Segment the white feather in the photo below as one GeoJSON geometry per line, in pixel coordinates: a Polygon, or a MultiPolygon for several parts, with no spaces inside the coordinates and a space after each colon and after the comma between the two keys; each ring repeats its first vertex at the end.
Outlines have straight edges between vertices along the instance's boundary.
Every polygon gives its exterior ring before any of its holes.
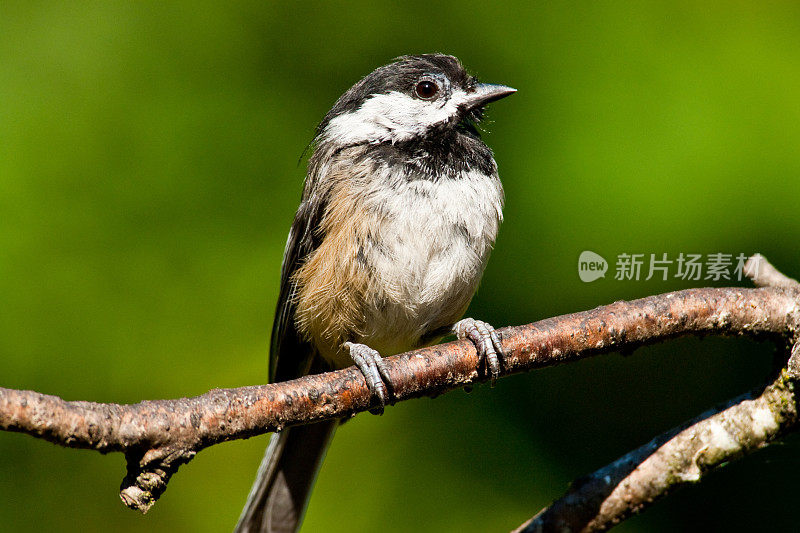
{"type": "Polygon", "coordinates": [[[374,176],[371,182],[372,191],[365,191],[366,207],[386,214],[380,235],[382,250],[368,250],[370,264],[378,278],[377,283],[383,306],[376,306],[374,314],[367,316],[367,337],[363,341],[385,354],[395,353],[419,342],[419,338],[434,325],[468,303],[476,289],[488,260],[502,217],[503,193],[499,178],[471,170],[456,178],[436,180],[409,180],[402,176],[391,176],[391,170],[384,168],[382,177],[374,176]],[[386,187],[387,182],[392,182],[394,187],[386,187]]]}
{"type": "Polygon", "coordinates": [[[449,120],[458,113],[458,107],[467,100],[467,94],[462,90],[456,90],[447,98],[429,101],[420,99],[395,91],[385,94],[376,94],[369,97],[357,110],[339,115],[330,121],[322,135],[332,142],[344,145],[368,142],[373,144],[387,141],[393,143],[421,136],[431,127],[449,120]]]}

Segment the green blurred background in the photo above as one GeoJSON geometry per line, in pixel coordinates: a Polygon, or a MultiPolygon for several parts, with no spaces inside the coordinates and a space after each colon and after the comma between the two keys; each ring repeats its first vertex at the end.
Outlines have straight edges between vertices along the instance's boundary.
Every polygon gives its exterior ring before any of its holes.
{"type": "MultiPolygon", "coordinates": [[[[800,237],[800,7],[795,3],[719,2],[715,3],[465,2],[308,3],[4,2],[0,5],[0,386],[37,390],[71,399],[122,402],[200,394],[212,388],[263,383],[283,243],[298,200],[305,166],[297,162],[317,123],[339,95],[361,76],[399,54],[434,51],[453,53],[484,80],[513,85],[519,94],[492,106],[485,139],[494,148],[507,192],[506,221],[470,314],[502,327],[622,300],[710,283],[703,281],[614,281],[613,263],[618,253],[763,253],[788,275],[800,276],[797,242],[800,237]],[[591,249],[613,262],[607,278],[587,284],[577,278],[577,256],[591,249]]],[[[504,531],[516,526],[565,490],[568,483],[684,420],[763,381],[770,371],[772,347],[746,340],[686,339],[638,351],[632,357],[613,355],[501,380],[496,387],[398,404],[381,417],[362,415],[338,431],[307,514],[305,531],[504,531]]],[[[122,456],[64,449],[26,436],[0,433],[0,529],[12,531],[227,531],[235,523],[266,442],[265,437],[214,446],[181,469],[158,504],[144,517],[122,507],[116,492],[125,469],[122,456]]],[[[789,530],[796,524],[794,480],[800,471],[800,439],[792,439],[727,467],[698,486],[683,490],[621,526],[619,531],[753,530],[769,521],[773,530],[789,530]]]]}

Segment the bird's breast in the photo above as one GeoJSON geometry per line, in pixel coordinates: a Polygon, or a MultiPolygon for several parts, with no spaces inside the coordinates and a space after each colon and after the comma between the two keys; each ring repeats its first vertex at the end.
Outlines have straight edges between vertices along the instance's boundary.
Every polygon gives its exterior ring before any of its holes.
{"type": "Polygon", "coordinates": [[[498,177],[477,172],[465,172],[453,177],[435,179],[408,179],[390,174],[374,175],[342,181],[329,208],[326,237],[304,268],[307,272],[300,288],[300,301],[313,302],[315,311],[305,316],[312,337],[328,336],[320,351],[339,366],[350,364],[337,345],[345,340],[367,344],[386,356],[420,346],[428,333],[452,324],[462,316],[476,289],[488,259],[502,216],[502,189],[498,177]],[[347,219],[330,223],[333,218],[347,219]]]}

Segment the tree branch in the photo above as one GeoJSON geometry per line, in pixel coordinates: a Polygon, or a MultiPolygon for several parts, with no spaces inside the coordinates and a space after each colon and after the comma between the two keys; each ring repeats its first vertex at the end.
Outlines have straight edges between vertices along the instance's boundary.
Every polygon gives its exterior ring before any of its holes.
{"type": "Polygon", "coordinates": [[[776,287],[781,288],[796,289],[800,288],[800,282],[786,276],[780,272],[760,254],[755,254],[748,259],[744,266],[743,271],[746,276],[751,279],[756,286],[763,287],[776,287]]]}
{"type": "MultiPolygon", "coordinates": [[[[124,453],[128,462],[128,473],[122,483],[121,496],[127,506],[146,512],[165,489],[170,476],[202,449],[223,441],[246,438],[292,425],[350,416],[373,407],[368,389],[359,371],[353,368],[267,385],[215,390],[193,398],[147,401],[132,405],[73,402],[35,392],[0,388],[0,429],[21,432],[65,446],[124,453]]],[[[771,286],[755,289],[728,288],[683,290],[627,302],[618,302],[591,310],[499,330],[505,353],[502,376],[619,350],[631,350],[644,345],[687,334],[745,335],[782,341],[796,336],[800,322],[800,297],[795,289],[771,286]]],[[[471,342],[457,341],[386,358],[394,401],[438,394],[488,379],[471,342]]]]}
{"type": "MultiPolygon", "coordinates": [[[[639,512],[670,492],[684,485],[699,482],[707,473],[724,464],[765,446],[787,433],[798,429],[798,400],[794,386],[800,375],[800,343],[796,317],[790,320],[796,325],[788,330],[791,350],[785,367],[774,381],[761,389],[735,399],[659,436],[639,448],[628,453],[607,466],[574,482],[566,494],[518,528],[513,533],[532,533],[569,531],[580,532],[604,531],[639,512]]],[[[759,254],[750,258],[744,268],[745,273],[759,286],[777,288],[800,297],[800,283],[780,273],[759,254]]]]}

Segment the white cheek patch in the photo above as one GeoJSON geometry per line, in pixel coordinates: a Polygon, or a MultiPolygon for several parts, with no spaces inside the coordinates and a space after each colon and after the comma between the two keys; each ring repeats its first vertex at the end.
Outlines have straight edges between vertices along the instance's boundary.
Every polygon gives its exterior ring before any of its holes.
{"type": "Polygon", "coordinates": [[[421,136],[431,127],[451,120],[458,112],[459,106],[467,100],[467,94],[461,90],[455,90],[445,101],[437,100],[429,101],[418,99],[396,91],[386,94],[377,94],[370,97],[355,111],[340,115],[330,121],[322,134],[326,139],[341,144],[395,142],[407,140],[421,136]]]}

